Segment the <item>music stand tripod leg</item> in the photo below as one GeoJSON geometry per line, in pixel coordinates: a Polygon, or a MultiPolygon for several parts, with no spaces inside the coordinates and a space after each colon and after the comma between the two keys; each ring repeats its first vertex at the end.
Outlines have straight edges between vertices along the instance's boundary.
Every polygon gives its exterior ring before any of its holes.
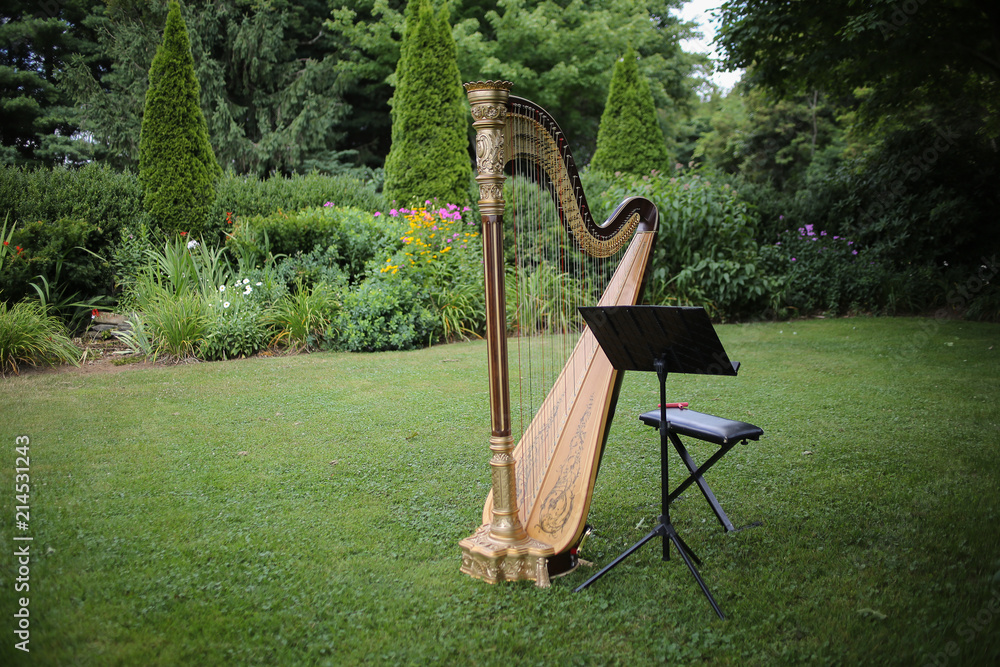
{"type": "Polygon", "coordinates": [[[659,361],[655,365],[660,382],[661,406],[660,435],[661,439],[661,497],[662,513],[658,518],[658,525],[643,538],[574,590],[578,592],[588,587],[656,536],[662,536],[663,560],[669,560],[669,545],[673,543],[707,599],[720,619],[725,620],[725,616],[719,607],[692,560],[700,565],[701,561],[678,534],[670,521],[669,513],[670,495],[669,490],[668,461],[669,449],[668,427],[665,411],[665,391],[666,375],[665,364],[659,361]]]}
{"type": "Polygon", "coordinates": [[[602,577],[611,570],[652,539],[658,535],[663,535],[666,542],[666,534],[664,525],[660,524],[643,538],[617,557],[610,563],[574,590],[574,592],[580,592],[602,577]]]}

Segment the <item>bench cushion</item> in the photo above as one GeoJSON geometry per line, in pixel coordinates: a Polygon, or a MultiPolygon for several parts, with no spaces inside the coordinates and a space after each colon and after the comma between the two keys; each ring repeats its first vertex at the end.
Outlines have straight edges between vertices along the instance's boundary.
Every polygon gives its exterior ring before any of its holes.
{"type": "MultiPolygon", "coordinates": [[[[758,440],[763,433],[762,429],[749,423],[731,420],[683,408],[666,408],[666,414],[671,432],[715,443],[721,445],[725,445],[743,440],[758,440]]],[[[660,410],[658,409],[640,415],[640,420],[651,427],[659,428],[660,410]]]]}

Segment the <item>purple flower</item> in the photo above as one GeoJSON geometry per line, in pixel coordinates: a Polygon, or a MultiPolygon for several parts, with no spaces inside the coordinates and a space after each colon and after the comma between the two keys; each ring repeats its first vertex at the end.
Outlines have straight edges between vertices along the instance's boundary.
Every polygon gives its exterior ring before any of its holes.
{"type": "Polygon", "coordinates": [[[794,257],[792,257],[791,260],[793,262],[797,261],[798,260],[794,257]]]}
{"type": "Polygon", "coordinates": [[[396,209],[391,209],[390,212],[389,212],[391,216],[396,217],[399,215],[399,211],[396,209]]]}
{"type": "Polygon", "coordinates": [[[784,216],[783,215],[779,215],[779,220],[783,220],[784,218],[784,216]]]}
{"type": "Polygon", "coordinates": [[[806,226],[805,224],[805,229],[808,236],[814,236],[814,232],[813,231],[814,226],[811,224],[807,224],[806,226]]]}
{"type": "Polygon", "coordinates": [[[857,250],[853,250],[852,253],[852,255],[857,255],[858,253],[858,251],[857,250]]]}

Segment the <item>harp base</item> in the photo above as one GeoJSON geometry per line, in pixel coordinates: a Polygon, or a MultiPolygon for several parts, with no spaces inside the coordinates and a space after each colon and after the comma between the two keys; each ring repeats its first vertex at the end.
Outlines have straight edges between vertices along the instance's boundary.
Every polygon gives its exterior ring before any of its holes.
{"type": "Polygon", "coordinates": [[[539,588],[547,588],[550,584],[548,569],[548,559],[554,555],[553,547],[531,538],[513,543],[497,541],[490,536],[490,525],[483,525],[471,536],[459,542],[462,549],[462,572],[492,584],[501,581],[533,580],[539,588]]]}

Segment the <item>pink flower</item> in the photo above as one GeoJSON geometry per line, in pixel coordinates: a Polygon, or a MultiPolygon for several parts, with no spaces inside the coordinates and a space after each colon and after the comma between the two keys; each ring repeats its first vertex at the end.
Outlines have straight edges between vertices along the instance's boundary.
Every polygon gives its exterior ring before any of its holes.
{"type": "Polygon", "coordinates": [[[374,213],[374,217],[378,217],[382,214],[378,211],[377,211],[374,213]]]}
{"type": "Polygon", "coordinates": [[[391,209],[389,213],[391,216],[396,217],[399,215],[399,211],[396,209],[391,209]]]}

